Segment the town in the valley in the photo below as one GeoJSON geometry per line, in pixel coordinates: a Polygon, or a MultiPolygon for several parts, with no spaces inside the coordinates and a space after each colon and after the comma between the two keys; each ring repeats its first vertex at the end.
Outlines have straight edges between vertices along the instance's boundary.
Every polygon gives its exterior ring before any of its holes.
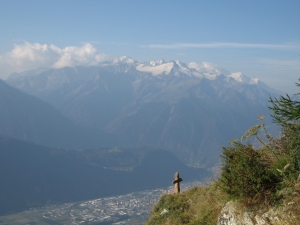
{"type": "MultiPolygon", "coordinates": [[[[26,225],[49,224],[58,225],[67,224],[71,225],[90,224],[106,225],[111,224],[115,225],[132,224],[144,224],[150,216],[151,210],[154,205],[164,193],[173,193],[173,188],[171,185],[170,187],[158,189],[135,192],[129,194],[109,197],[101,198],[87,201],[50,205],[42,207],[32,208],[24,212],[8,216],[4,216],[0,217],[0,224],[15,224],[26,225]]],[[[181,190],[183,191],[192,187],[202,185],[204,184],[197,181],[193,182],[182,182],[181,190]]]]}

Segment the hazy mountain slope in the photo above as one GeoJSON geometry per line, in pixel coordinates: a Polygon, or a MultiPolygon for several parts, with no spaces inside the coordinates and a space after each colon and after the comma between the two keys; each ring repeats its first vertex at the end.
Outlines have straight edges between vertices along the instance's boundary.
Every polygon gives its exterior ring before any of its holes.
{"type": "Polygon", "coordinates": [[[124,74],[112,74],[98,67],[86,67],[68,68],[60,69],[51,69],[31,76],[19,74],[18,76],[15,74],[7,80],[9,84],[29,94],[37,97],[53,105],[72,121],[76,123],[87,127],[102,128],[111,120],[115,118],[125,105],[132,101],[132,86],[131,88],[132,77],[124,74]]]}
{"type": "Polygon", "coordinates": [[[187,167],[172,154],[163,150],[147,149],[94,149],[78,151],[68,150],[57,148],[51,148],[27,142],[5,137],[0,135],[0,193],[0,214],[55,202],[70,202],[126,193],[134,191],[167,186],[171,184],[175,172],[180,171],[185,181],[203,178],[211,174],[202,169],[195,169],[187,167]],[[129,171],[119,171],[115,168],[123,168],[124,164],[131,166],[133,170],[129,171]],[[108,167],[113,167],[116,169],[104,169],[108,167]]]}
{"type": "Polygon", "coordinates": [[[96,67],[82,67],[48,70],[41,73],[23,74],[15,74],[6,80],[9,84],[28,93],[36,96],[52,104],[72,121],[83,126],[95,129],[102,129],[111,134],[117,136],[118,145],[125,146],[154,146],[170,150],[186,162],[203,166],[210,166],[218,162],[221,149],[221,145],[226,145],[228,140],[241,135],[251,126],[257,123],[256,118],[263,114],[268,115],[269,111],[266,105],[269,95],[273,94],[270,89],[256,78],[250,78],[240,73],[224,74],[218,69],[214,68],[209,64],[199,65],[195,63],[185,64],[178,61],[167,62],[159,60],[141,63],[128,57],[122,57],[103,63],[96,67]]]}
{"type": "Polygon", "coordinates": [[[106,131],[116,134],[125,145],[155,146],[171,150],[187,162],[203,165],[207,166],[216,162],[216,158],[219,154],[221,149],[221,145],[226,145],[228,140],[242,134],[255,122],[257,116],[267,113],[267,107],[248,99],[237,91],[220,87],[217,88],[213,86],[213,82],[204,80],[197,83],[191,81],[189,86],[189,79],[184,82],[180,81],[176,84],[163,88],[157,93],[150,94],[130,106],[106,127],[106,131]]]}
{"type": "Polygon", "coordinates": [[[17,138],[51,146],[60,146],[76,148],[84,146],[94,147],[106,143],[104,134],[98,131],[98,133],[92,133],[88,130],[84,131],[79,127],[75,125],[60,112],[48,103],[44,102],[37,98],[21,92],[7,85],[4,81],[0,80],[0,134],[17,138]]]}

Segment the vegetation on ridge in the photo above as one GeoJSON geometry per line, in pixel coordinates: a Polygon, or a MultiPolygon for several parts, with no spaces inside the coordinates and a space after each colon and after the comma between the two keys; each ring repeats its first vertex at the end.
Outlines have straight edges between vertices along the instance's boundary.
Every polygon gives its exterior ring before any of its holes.
{"type": "MultiPolygon", "coordinates": [[[[300,224],[300,137],[300,102],[293,100],[288,96],[268,100],[272,105],[268,108],[272,109],[274,122],[282,126],[282,136],[278,138],[274,138],[268,133],[263,123],[252,127],[246,132],[241,141],[235,140],[231,141],[228,146],[223,148],[222,161],[223,161],[220,178],[213,184],[207,187],[200,187],[194,188],[178,195],[164,195],[153,209],[151,217],[147,224],[149,225],[156,224],[206,224],[217,224],[217,220],[222,207],[227,201],[233,199],[238,201],[246,207],[264,209],[266,212],[270,207],[277,206],[284,206],[288,207],[288,214],[292,215],[285,220],[285,224],[300,224]],[[260,149],[255,149],[251,143],[243,143],[253,137],[256,137],[261,144],[260,149]],[[161,215],[163,210],[167,210],[167,213],[161,215]]],[[[259,119],[264,120],[262,115],[259,119]]],[[[300,84],[295,84],[300,87],[300,84]]]]}
{"type": "Polygon", "coordinates": [[[162,196],[160,200],[153,209],[151,218],[146,225],[157,225],[161,224],[170,225],[180,225],[185,224],[194,225],[198,224],[213,225],[217,223],[217,219],[219,214],[222,207],[226,201],[227,196],[225,192],[220,189],[216,183],[212,185],[207,187],[195,187],[178,195],[172,194],[167,194],[162,196]],[[169,211],[164,214],[161,213],[165,210],[169,211]]]}

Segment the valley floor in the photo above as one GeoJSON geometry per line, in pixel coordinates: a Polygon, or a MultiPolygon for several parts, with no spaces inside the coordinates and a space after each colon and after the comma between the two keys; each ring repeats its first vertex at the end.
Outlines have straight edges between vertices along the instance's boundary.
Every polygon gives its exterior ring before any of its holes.
{"type": "MultiPolygon", "coordinates": [[[[33,208],[16,214],[6,215],[0,217],[0,225],[48,225],[48,224],[55,225],[99,224],[103,225],[108,224],[120,225],[127,224],[144,224],[149,218],[152,207],[156,204],[158,200],[163,194],[172,193],[174,187],[166,187],[166,188],[134,192],[129,194],[103,198],[86,201],[52,205],[48,205],[44,207],[33,208]]],[[[182,183],[182,191],[202,184],[195,181],[196,182],[182,183]]]]}

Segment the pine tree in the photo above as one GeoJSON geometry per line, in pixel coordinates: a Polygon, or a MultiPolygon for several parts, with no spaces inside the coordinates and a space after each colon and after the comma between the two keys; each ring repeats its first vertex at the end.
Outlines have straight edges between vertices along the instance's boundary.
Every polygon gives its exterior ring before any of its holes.
{"type": "MultiPolygon", "coordinates": [[[[300,101],[292,100],[288,94],[285,96],[280,96],[280,98],[276,98],[272,99],[271,96],[269,102],[273,105],[269,107],[273,112],[273,121],[278,124],[282,126],[282,133],[283,135],[281,139],[281,144],[284,149],[289,151],[290,157],[290,162],[293,169],[299,173],[300,171],[300,138],[299,140],[300,132],[300,101]]],[[[300,87],[300,83],[294,83],[299,87],[300,87]]],[[[294,95],[300,95],[300,93],[298,93],[294,95]]]]}
{"type": "MultiPolygon", "coordinates": [[[[274,99],[270,97],[269,102],[273,105],[271,106],[267,107],[273,111],[273,116],[272,114],[273,120],[274,122],[279,124],[283,126],[285,126],[289,124],[300,120],[300,102],[295,100],[292,100],[288,94],[285,95],[287,96],[281,96],[278,98],[274,98],[274,99]]],[[[300,87],[300,83],[296,83],[295,82],[296,86],[300,87]]],[[[294,95],[300,95],[300,93],[298,93],[294,95]]]]}

